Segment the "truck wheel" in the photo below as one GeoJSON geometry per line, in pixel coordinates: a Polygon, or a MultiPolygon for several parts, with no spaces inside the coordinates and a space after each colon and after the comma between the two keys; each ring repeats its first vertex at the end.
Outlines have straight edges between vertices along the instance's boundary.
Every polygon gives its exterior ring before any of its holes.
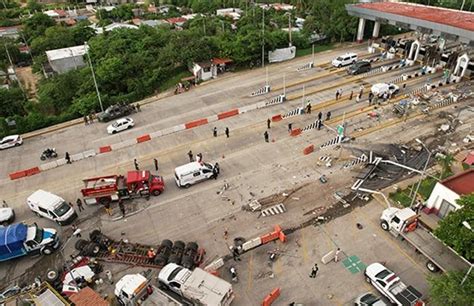
{"type": "Polygon", "coordinates": [[[152,193],[153,196],[159,196],[161,193],[161,191],[156,189],[157,190],[153,190],[152,193]]]}
{"type": "Polygon", "coordinates": [[[160,254],[161,255],[157,255],[154,260],[154,264],[159,266],[163,266],[166,265],[167,261],[166,257],[164,257],[164,256],[160,254]]]}
{"type": "Polygon", "coordinates": [[[83,239],[78,239],[80,240],[76,241],[75,245],[75,249],[79,251],[82,251],[84,248],[88,243],[87,241],[83,239]]]}
{"type": "Polygon", "coordinates": [[[162,241],[161,246],[162,247],[166,247],[170,249],[172,248],[173,244],[171,240],[166,239],[162,241]]]}
{"type": "Polygon", "coordinates": [[[59,276],[59,272],[55,269],[51,269],[47,271],[46,276],[47,281],[53,284],[58,280],[59,276]]]}
{"type": "Polygon", "coordinates": [[[179,240],[174,242],[174,247],[178,249],[184,250],[185,246],[185,243],[182,241],[179,240]]]}
{"type": "Polygon", "coordinates": [[[186,245],[186,249],[190,249],[196,251],[197,251],[198,247],[198,244],[195,242],[188,242],[187,247],[186,245]]]}
{"type": "Polygon", "coordinates": [[[427,269],[431,272],[435,273],[439,271],[440,269],[439,267],[432,262],[430,261],[429,260],[426,264],[427,269]]]}
{"type": "Polygon", "coordinates": [[[389,226],[387,222],[386,221],[382,221],[380,224],[381,228],[386,231],[390,230],[389,229],[389,226]]]}
{"type": "Polygon", "coordinates": [[[98,254],[100,251],[100,245],[97,243],[93,242],[89,244],[90,253],[89,254],[93,256],[99,255],[98,254]]]}
{"type": "Polygon", "coordinates": [[[187,269],[192,269],[194,265],[194,261],[191,257],[187,256],[184,256],[182,259],[182,266],[187,269]]]}
{"type": "Polygon", "coordinates": [[[192,185],[189,184],[185,184],[187,185],[182,186],[187,189],[188,188],[192,185]]]}
{"type": "Polygon", "coordinates": [[[53,249],[49,247],[46,247],[40,252],[44,255],[51,255],[53,253],[53,249]]]}
{"type": "Polygon", "coordinates": [[[100,203],[98,204],[105,205],[110,204],[111,200],[111,198],[107,197],[103,197],[105,198],[100,198],[98,202],[100,203]]]}
{"type": "Polygon", "coordinates": [[[99,239],[101,235],[101,231],[98,229],[96,229],[92,231],[89,235],[90,240],[93,241],[97,241],[98,237],[99,239]]]}

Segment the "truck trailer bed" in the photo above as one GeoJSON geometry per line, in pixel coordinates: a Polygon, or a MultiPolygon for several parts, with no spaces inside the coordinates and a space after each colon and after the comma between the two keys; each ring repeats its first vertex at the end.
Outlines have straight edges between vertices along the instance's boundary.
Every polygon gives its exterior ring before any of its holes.
{"type": "Polygon", "coordinates": [[[401,233],[402,237],[442,270],[443,272],[450,271],[464,271],[470,268],[470,263],[459,255],[453,250],[447,246],[430,232],[419,225],[414,231],[401,233]]]}

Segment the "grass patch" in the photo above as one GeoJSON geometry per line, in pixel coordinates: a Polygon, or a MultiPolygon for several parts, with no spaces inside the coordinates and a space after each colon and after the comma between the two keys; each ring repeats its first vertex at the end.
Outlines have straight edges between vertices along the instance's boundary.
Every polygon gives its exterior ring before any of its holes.
{"type": "MultiPolygon", "coordinates": [[[[315,54],[321,52],[329,50],[333,48],[333,44],[326,44],[324,45],[315,45],[315,46],[314,50],[315,54]]],[[[296,52],[296,57],[299,57],[312,54],[312,47],[304,49],[297,49],[296,52]]]]}
{"type": "Polygon", "coordinates": [[[421,195],[424,200],[427,200],[429,197],[436,184],[436,182],[438,181],[431,177],[427,177],[422,181],[418,190],[418,194],[421,195]]]}
{"type": "Polygon", "coordinates": [[[403,206],[404,207],[409,207],[411,203],[411,199],[409,196],[409,189],[405,189],[407,190],[398,190],[397,192],[391,193],[389,194],[389,198],[395,202],[396,202],[403,206]]]}
{"type": "Polygon", "coordinates": [[[165,91],[168,89],[172,88],[178,84],[182,78],[192,76],[191,72],[181,69],[176,71],[175,71],[174,75],[161,84],[159,87],[160,93],[161,91],[165,91]]]}
{"type": "MultiPolygon", "coordinates": [[[[418,181],[414,184],[409,186],[403,190],[398,190],[395,192],[389,194],[389,198],[394,201],[398,203],[404,207],[409,207],[411,203],[412,199],[409,195],[411,190],[415,190],[418,184],[418,181]]],[[[422,181],[418,190],[418,195],[422,197],[425,202],[429,197],[436,184],[437,180],[431,177],[427,177],[422,181]]]]}

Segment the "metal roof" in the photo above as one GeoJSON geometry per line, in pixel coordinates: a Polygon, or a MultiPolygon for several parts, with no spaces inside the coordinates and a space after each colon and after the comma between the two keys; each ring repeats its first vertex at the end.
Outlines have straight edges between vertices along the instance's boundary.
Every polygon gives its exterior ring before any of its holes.
{"type": "Polygon", "coordinates": [[[46,51],[47,56],[50,61],[79,56],[83,56],[86,52],[88,48],[86,45],[79,45],[81,46],[77,46],[66,48],[58,49],[46,51]]]}

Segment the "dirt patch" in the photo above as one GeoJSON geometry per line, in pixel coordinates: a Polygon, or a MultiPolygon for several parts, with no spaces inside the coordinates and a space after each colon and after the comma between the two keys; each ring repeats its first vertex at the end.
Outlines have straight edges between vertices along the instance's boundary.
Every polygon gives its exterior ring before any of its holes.
{"type": "Polygon", "coordinates": [[[25,88],[27,92],[29,97],[31,98],[36,96],[37,86],[37,84],[39,80],[39,76],[33,73],[31,67],[21,67],[16,69],[16,73],[17,73],[19,79],[25,88]]]}
{"type": "Polygon", "coordinates": [[[283,192],[276,194],[271,195],[260,199],[258,199],[258,201],[262,206],[262,207],[275,205],[281,203],[286,204],[286,202],[298,196],[298,192],[301,191],[302,193],[306,193],[305,192],[304,188],[309,186],[312,183],[307,183],[298,187],[290,189],[284,190],[283,192]]]}

